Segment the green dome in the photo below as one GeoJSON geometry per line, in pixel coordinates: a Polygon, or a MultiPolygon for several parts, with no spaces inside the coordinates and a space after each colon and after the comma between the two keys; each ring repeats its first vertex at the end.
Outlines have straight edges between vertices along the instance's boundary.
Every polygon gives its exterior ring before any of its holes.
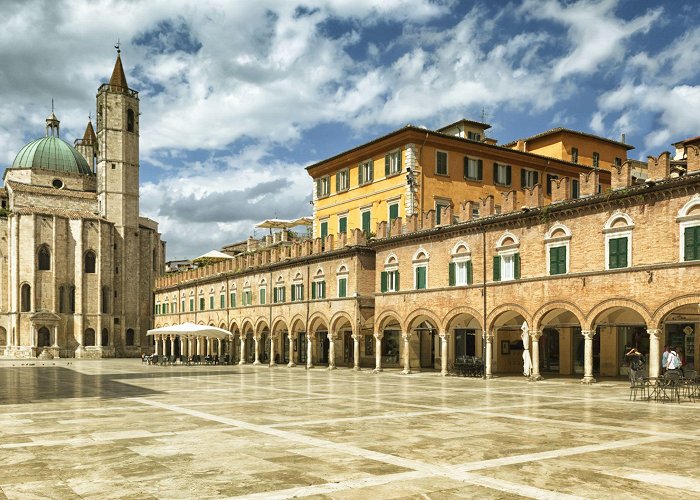
{"type": "Polygon", "coordinates": [[[73,147],[66,142],[59,138],[54,136],[47,136],[33,141],[24,146],[17,155],[13,163],[11,168],[33,168],[63,172],[76,173],[88,175],[94,175],[94,173],[83,156],[73,147]]]}

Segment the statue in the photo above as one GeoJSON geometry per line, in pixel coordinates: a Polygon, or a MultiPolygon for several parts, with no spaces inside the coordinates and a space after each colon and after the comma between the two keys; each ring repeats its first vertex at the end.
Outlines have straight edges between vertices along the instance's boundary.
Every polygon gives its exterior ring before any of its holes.
{"type": "Polygon", "coordinates": [[[521,328],[522,332],[521,336],[523,343],[523,375],[530,378],[532,370],[532,365],[529,350],[529,330],[528,326],[526,322],[524,322],[521,328]]]}

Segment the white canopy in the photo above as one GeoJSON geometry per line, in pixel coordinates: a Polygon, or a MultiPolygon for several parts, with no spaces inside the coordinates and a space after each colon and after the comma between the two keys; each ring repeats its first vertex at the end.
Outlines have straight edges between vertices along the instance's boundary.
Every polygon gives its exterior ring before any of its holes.
{"type": "Polygon", "coordinates": [[[212,250],[200,256],[195,258],[194,260],[206,258],[223,259],[231,259],[235,258],[231,256],[222,252],[216,250],[212,250]]]}
{"type": "Polygon", "coordinates": [[[175,335],[180,336],[185,335],[203,337],[208,337],[220,339],[224,339],[232,337],[232,333],[226,330],[212,326],[198,325],[190,322],[186,322],[182,324],[169,326],[148,330],[146,335],[175,335]]]}
{"type": "Polygon", "coordinates": [[[300,218],[291,220],[275,219],[268,219],[256,224],[256,227],[262,228],[279,229],[285,229],[292,228],[298,226],[311,226],[313,223],[313,219],[309,217],[302,217],[300,218]]]}

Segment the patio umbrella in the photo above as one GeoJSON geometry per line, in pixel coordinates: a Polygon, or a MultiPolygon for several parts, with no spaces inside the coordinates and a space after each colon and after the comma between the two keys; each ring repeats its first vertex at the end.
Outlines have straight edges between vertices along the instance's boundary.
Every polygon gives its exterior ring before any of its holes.
{"type": "Polygon", "coordinates": [[[529,351],[529,328],[526,321],[521,327],[522,332],[521,336],[523,343],[524,350],[523,351],[523,372],[524,376],[530,376],[532,369],[532,364],[529,351]]]}
{"type": "Polygon", "coordinates": [[[183,335],[207,337],[221,339],[226,339],[233,336],[233,334],[226,330],[212,326],[202,325],[198,325],[187,321],[186,323],[153,329],[147,331],[147,336],[165,334],[177,335],[179,336],[183,335]]]}

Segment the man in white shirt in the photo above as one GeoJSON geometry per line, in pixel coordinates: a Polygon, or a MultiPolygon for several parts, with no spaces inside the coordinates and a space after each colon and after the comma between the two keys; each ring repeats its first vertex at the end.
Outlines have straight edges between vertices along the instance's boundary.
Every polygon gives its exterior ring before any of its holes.
{"type": "Polygon", "coordinates": [[[665,372],[668,360],[668,357],[670,350],[667,344],[664,347],[664,351],[662,355],[661,364],[662,373],[665,372]]]}
{"type": "Polygon", "coordinates": [[[668,354],[666,368],[668,370],[678,370],[681,366],[681,361],[679,356],[676,351],[676,347],[671,347],[668,354]]]}

